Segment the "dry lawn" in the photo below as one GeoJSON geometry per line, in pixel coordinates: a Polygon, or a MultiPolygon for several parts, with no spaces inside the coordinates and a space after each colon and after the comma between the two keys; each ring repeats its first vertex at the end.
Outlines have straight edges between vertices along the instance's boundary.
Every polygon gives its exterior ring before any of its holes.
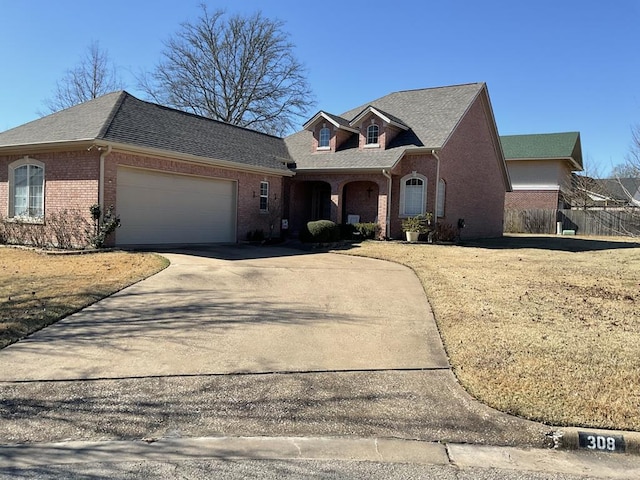
{"type": "Polygon", "coordinates": [[[640,430],[640,244],[624,239],[603,239],[513,236],[464,246],[415,244],[367,241],[347,253],[390,260],[410,266],[421,280],[434,312],[453,370],[464,387],[477,398],[502,411],[550,424],[640,430]]]}
{"type": "Polygon", "coordinates": [[[77,255],[53,255],[36,252],[32,250],[12,248],[0,248],[0,348],[1,348],[90,304],[159,271],[168,265],[167,260],[157,255],[143,253],[105,252],[77,255]]]}

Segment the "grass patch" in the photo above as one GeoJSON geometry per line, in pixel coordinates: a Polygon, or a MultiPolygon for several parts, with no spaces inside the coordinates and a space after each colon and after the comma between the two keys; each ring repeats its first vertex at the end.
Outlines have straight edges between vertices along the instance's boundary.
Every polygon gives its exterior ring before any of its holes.
{"type": "Polygon", "coordinates": [[[640,282],[640,244],[628,239],[620,240],[542,236],[513,236],[461,246],[395,243],[370,241],[353,248],[347,253],[394,261],[411,267],[421,280],[432,308],[455,374],[464,387],[474,396],[489,405],[505,412],[550,424],[634,430],[640,430],[640,282]]]}
{"type": "Polygon", "coordinates": [[[78,255],[49,255],[26,249],[8,248],[0,248],[0,349],[26,336],[123,288],[160,271],[168,265],[168,260],[153,253],[104,252],[78,255]]]}

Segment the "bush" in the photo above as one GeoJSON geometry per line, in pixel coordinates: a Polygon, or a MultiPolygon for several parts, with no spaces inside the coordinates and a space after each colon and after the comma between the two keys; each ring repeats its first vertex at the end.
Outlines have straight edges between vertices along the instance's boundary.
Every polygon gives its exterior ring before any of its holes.
{"type": "Polygon", "coordinates": [[[115,215],[113,206],[109,206],[101,217],[101,208],[99,204],[95,204],[90,207],[90,212],[94,223],[92,232],[90,228],[87,232],[87,236],[90,244],[96,248],[103,248],[109,235],[119,228],[121,224],[119,216],[115,215]]]}
{"type": "Polygon", "coordinates": [[[379,224],[372,222],[368,222],[364,223],[355,223],[355,229],[359,234],[361,239],[373,239],[377,238],[379,231],[379,224]]]}
{"type": "Polygon", "coordinates": [[[306,228],[307,232],[301,232],[301,240],[316,243],[326,243],[338,241],[340,240],[340,226],[329,220],[319,220],[317,221],[312,221],[307,223],[306,228]],[[308,239],[302,237],[307,237],[308,232],[308,239]]]}
{"type": "Polygon", "coordinates": [[[401,227],[403,232],[418,232],[422,234],[427,233],[430,228],[432,217],[432,213],[425,213],[413,217],[409,217],[402,220],[401,227]]]}
{"type": "Polygon", "coordinates": [[[437,222],[435,228],[433,235],[433,240],[436,241],[448,242],[452,242],[456,240],[458,236],[458,230],[448,223],[437,222]]]}

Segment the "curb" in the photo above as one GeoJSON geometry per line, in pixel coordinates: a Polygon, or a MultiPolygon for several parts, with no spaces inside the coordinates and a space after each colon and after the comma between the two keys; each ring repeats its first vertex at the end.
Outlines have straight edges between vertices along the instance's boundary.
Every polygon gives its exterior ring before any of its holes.
{"type": "MultiPolygon", "coordinates": [[[[126,441],[77,441],[36,444],[0,445],[0,474],[37,471],[43,467],[59,466],[61,470],[71,472],[78,464],[102,464],[112,469],[119,463],[142,462],[180,462],[230,459],[239,460],[273,460],[294,461],[299,460],[398,463],[407,463],[428,466],[449,466],[462,471],[492,468],[504,471],[524,471],[548,474],[586,475],[590,477],[627,480],[640,478],[640,456],[621,455],[532,448],[440,443],[392,438],[306,437],[196,437],[192,438],[150,438],[126,441]]],[[[566,431],[562,438],[572,438],[574,432],[566,431]]]]}
{"type": "Polygon", "coordinates": [[[570,427],[558,429],[553,435],[554,442],[557,449],[572,450],[581,450],[602,453],[623,453],[635,455],[640,455],[640,432],[624,431],[570,427]]]}

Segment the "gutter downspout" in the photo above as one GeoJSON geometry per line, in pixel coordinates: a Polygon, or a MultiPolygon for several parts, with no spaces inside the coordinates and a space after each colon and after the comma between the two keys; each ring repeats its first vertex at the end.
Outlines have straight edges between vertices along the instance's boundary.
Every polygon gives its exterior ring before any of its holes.
{"type": "Polygon", "coordinates": [[[392,183],[392,179],[391,175],[386,171],[388,170],[383,169],[381,174],[388,179],[388,187],[387,202],[386,215],[385,236],[387,239],[390,238],[390,231],[391,209],[391,201],[392,183]]]}
{"type": "Polygon", "coordinates": [[[112,147],[109,143],[104,151],[104,147],[97,147],[100,152],[99,177],[98,205],[100,205],[100,209],[101,215],[104,211],[104,176],[105,158],[112,152],[112,147]]]}
{"type": "Polygon", "coordinates": [[[436,158],[437,162],[436,170],[435,189],[434,215],[433,216],[434,220],[434,224],[437,223],[438,215],[438,199],[439,191],[440,169],[440,159],[435,149],[431,149],[431,154],[436,158]]]}

